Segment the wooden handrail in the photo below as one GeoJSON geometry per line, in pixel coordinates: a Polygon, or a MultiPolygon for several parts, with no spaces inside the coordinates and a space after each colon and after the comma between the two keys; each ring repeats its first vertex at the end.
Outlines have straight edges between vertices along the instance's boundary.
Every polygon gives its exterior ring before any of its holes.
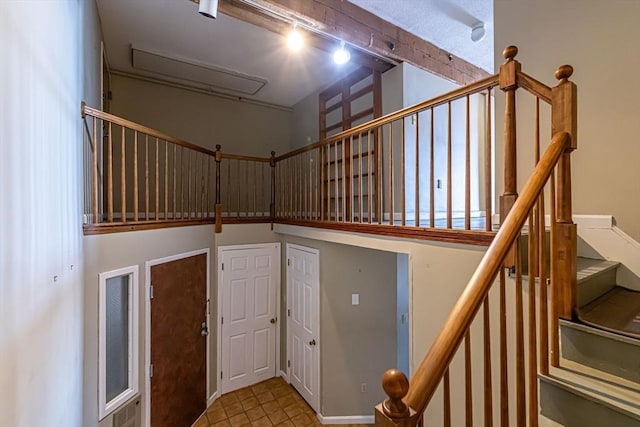
{"type": "Polygon", "coordinates": [[[220,152],[220,158],[223,159],[247,161],[262,163],[270,163],[272,158],[264,157],[251,156],[232,154],[228,153],[220,152]]]}
{"type": "Polygon", "coordinates": [[[156,138],[206,154],[213,156],[215,156],[215,151],[184,141],[180,140],[161,132],[134,122],[122,118],[99,110],[88,106],[83,103],[82,106],[82,115],[89,115],[102,120],[113,123],[150,136],[156,138]]]}
{"type": "Polygon", "coordinates": [[[423,412],[436,390],[473,320],[485,299],[505,259],[521,230],[553,170],[571,143],[571,136],[565,132],[556,134],[537,165],[478,267],[450,314],[442,329],[422,362],[414,374],[405,402],[419,414],[423,412]]]}
{"type": "Polygon", "coordinates": [[[469,95],[481,92],[498,84],[498,75],[493,75],[469,85],[454,90],[434,98],[397,111],[378,118],[336,134],[322,140],[276,157],[276,162],[322,147],[365,132],[370,129],[374,129],[402,118],[413,115],[423,110],[436,107],[460,99],[464,98],[469,95]]]}
{"type": "Polygon", "coordinates": [[[517,80],[518,86],[528,91],[549,104],[551,104],[552,98],[552,89],[534,78],[521,71],[517,71],[517,80]]]}

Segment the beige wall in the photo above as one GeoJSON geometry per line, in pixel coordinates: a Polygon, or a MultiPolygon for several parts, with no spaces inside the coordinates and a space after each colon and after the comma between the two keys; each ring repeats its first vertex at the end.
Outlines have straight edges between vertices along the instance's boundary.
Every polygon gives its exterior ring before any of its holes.
{"type": "Polygon", "coordinates": [[[0,138],[2,149],[0,160],[0,216],[0,416],[0,425],[14,427],[57,426],[83,427],[83,317],[82,302],[83,290],[82,217],[82,157],[83,135],[79,110],[81,99],[99,103],[99,25],[94,1],[1,1],[0,6],[0,55],[3,59],[0,83],[0,138]]]}
{"type": "Polygon", "coordinates": [[[320,316],[321,386],[320,413],[325,416],[373,415],[373,406],[385,398],[380,386],[381,373],[396,364],[396,254],[389,252],[291,236],[283,236],[283,245],[293,243],[320,250],[320,316]],[[360,294],[360,305],[351,306],[351,296],[354,292],[360,294]],[[363,383],[367,384],[367,392],[363,393],[360,388],[363,383]]]}
{"type": "MultiPolygon", "coordinates": [[[[215,270],[213,251],[214,243],[214,225],[184,227],[89,236],[84,236],[84,248],[86,264],[85,269],[84,311],[85,315],[85,359],[84,420],[83,427],[93,426],[110,427],[112,422],[112,416],[107,417],[98,424],[97,388],[98,358],[98,275],[103,272],[136,265],[139,267],[139,313],[140,317],[139,330],[139,386],[143,404],[142,408],[143,418],[145,411],[145,331],[147,327],[145,320],[146,301],[145,297],[146,262],[202,249],[210,249],[210,272],[209,289],[213,289],[215,270]]],[[[209,377],[212,394],[216,389],[216,341],[215,333],[211,335],[209,352],[210,356],[209,377]]],[[[215,303],[212,303],[212,320],[216,319],[215,303]]],[[[212,302],[216,300],[211,290],[212,302]]]]}
{"type": "MultiPolygon", "coordinates": [[[[575,70],[572,80],[578,85],[578,150],[572,155],[574,212],[580,214],[612,214],[616,219],[617,225],[636,240],[640,240],[640,200],[638,196],[640,177],[638,136],[640,132],[640,122],[637,118],[637,103],[640,96],[640,85],[636,84],[640,60],[637,45],[640,34],[637,18],[640,14],[640,3],[635,1],[615,0],[605,2],[594,0],[570,0],[564,1],[542,0],[534,2],[523,0],[497,0],[494,5],[495,49],[496,64],[504,63],[500,51],[509,44],[518,45],[520,52],[517,57],[523,65],[524,71],[549,85],[555,85],[554,72],[560,64],[572,64],[575,70]]],[[[496,134],[501,138],[503,122],[497,113],[496,134]]],[[[496,112],[503,112],[503,103],[496,103],[496,112]]],[[[519,154],[530,151],[519,147],[519,154]]],[[[518,125],[525,129],[522,119],[518,125]]]]}
{"type": "Polygon", "coordinates": [[[221,144],[224,152],[268,157],[272,149],[281,154],[289,149],[291,136],[291,111],[228,99],[113,74],[112,83],[112,113],[164,132],[192,143],[214,149],[216,144],[221,144]]]}

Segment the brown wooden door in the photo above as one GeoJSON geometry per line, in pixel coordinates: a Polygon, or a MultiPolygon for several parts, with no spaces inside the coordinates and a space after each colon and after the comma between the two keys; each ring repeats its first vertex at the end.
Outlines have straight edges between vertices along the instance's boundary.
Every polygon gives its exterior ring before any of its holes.
{"type": "Polygon", "coordinates": [[[153,298],[151,302],[151,362],[153,366],[153,375],[151,379],[151,427],[176,427],[191,426],[206,408],[206,337],[201,334],[202,324],[206,319],[206,285],[207,255],[202,254],[154,266],[151,269],[151,283],[153,287],[153,298]]]}

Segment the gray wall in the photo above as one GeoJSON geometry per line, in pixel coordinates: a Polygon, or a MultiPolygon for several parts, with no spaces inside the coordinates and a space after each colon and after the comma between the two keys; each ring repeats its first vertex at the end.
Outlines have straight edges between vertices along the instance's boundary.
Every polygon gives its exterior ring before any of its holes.
{"type": "Polygon", "coordinates": [[[273,149],[280,154],[290,149],[290,137],[291,111],[228,99],[160,84],[117,75],[112,75],[112,113],[164,132],[170,135],[198,145],[214,149],[216,144],[222,144],[222,150],[230,153],[261,156],[268,157],[273,149]]]}
{"type": "Polygon", "coordinates": [[[294,243],[320,250],[320,269],[321,405],[320,412],[324,416],[372,415],[374,406],[385,398],[380,385],[381,374],[387,369],[396,366],[396,254],[387,252],[283,235],[283,244],[294,243]],[[354,292],[360,294],[360,305],[351,306],[351,296],[354,292]],[[361,392],[361,383],[367,383],[367,392],[361,392]]]}
{"type": "MultiPolygon", "coordinates": [[[[495,27],[495,62],[497,66],[504,62],[501,53],[505,46],[513,44],[519,47],[518,59],[523,63],[523,71],[550,85],[555,85],[554,72],[559,65],[570,64],[576,68],[572,80],[578,85],[578,150],[572,155],[573,195],[574,212],[578,214],[611,214],[615,216],[617,225],[636,240],[640,240],[640,198],[638,194],[640,146],[638,140],[640,133],[640,122],[637,118],[637,104],[640,93],[637,77],[640,61],[637,45],[640,34],[637,18],[640,14],[640,2],[624,0],[599,1],[595,0],[565,1],[542,0],[534,2],[523,0],[499,0],[494,3],[495,27]]],[[[529,142],[533,133],[523,118],[531,122],[533,100],[519,105],[519,129],[529,142]]],[[[519,155],[524,154],[522,161],[527,167],[519,167],[520,183],[529,175],[532,162],[528,145],[523,145],[517,149],[519,155]]],[[[502,114],[497,114],[496,127],[497,143],[501,143],[503,125],[502,114]]],[[[503,111],[502,97],[496,97],[496,112],[503,111]]]]}
{"type": "Polygon", "coordinates": [[[0,56],[3,60],[0,76],[0,143],[3,149],[0,158],[0,217],[0,405],[0,425],[13,427],[50,426],[82,427],[83,352],[83,266],[81,216],[83,131],[80,118],[80,101],[99,102],[99,24],[94,1],[53,1],[0,1],[0,56]]]}

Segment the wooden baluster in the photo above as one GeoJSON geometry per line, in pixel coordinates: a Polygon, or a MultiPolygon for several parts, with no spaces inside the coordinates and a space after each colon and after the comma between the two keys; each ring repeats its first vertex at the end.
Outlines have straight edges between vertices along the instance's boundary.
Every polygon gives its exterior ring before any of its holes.
{"type": "MultiPolygon", "coordinates": [[[[515,202],[518,195],[517,190],[517,167],[516,144],[517,140],[516,127],[516,104],[517,74],[521,69],[520,63],[514,59],[518,52],[517,46],[509,46],[503,50],[503,56],[507,61],[500,67],[499,82],[501,90],[505,92],[505,117],[504,140],[504,190],[503,194],[500,198],[500,221],[503,222],[515,202]]],[[[513,251],[507,257],[506,266],[512,266],[516,260],[513,251]]]]}
{"type": "Polygon", "coordinates": [[[98,196],[99,186],[98,182],[99,178],[98,161],[98,149],[99,151],[98,136],[97,123],[98,119],[93,116],[93,137],[94,143],[92,146],[92,214],[93,223],[96,224],[102,221],[102,215],[99,216],[98,210],[99,208],[98,196]]]}
{"type": "Polygon", "coordinates": [[[184,162],[184,157],[185,147],[182,146],[180,149],[180,170],[179,174],[180,178],[180,219],[184,219],[184,162]]]}
{"type": "Polygon", "coordinates": [[[443,407],[444,416],[443,425],[446,427],[451,427],[451,402],[450,379],[450,375],[448,367],[444,374],[443,379],[443,403],[444,409],[443,407]]]}
{"type": "Polygon", "coordinates": [[[402,117],[401,124],[401,132],[400,136],[401,144],[401,205],[401,222],[402,226],[406,226],[406,168],[405,161],[406,157],[405,148],[405,119],[406,118],[402,117]]]}
{"type": "Polygon", "coordinates": [[[306,174],[306,184],[307,190],[305,196],[305,217],[308,221],[312,219],[313,193],[313,171],[312,152],[310,151],[306,153],[306,169],[308,170],[308,174],[306,174]]]}
{"type": "Polygon", "coordinates": [[[471,213],[470,209],[471,205],[471,197],[470,192],[471,188],[470,155],[471,157],[470,140],[470,96],[466,95],[466,129],[465,152],[465,213],[464,224],[465,230],[470,230],[471,226],[471,213]]]}
{"type": "Polygon", "coordinates": [[[492,194],[492,116],[492,89],[488,87],[486,96],[487,100],[486,119],[485,154],[485,231],[492,231],[492,205],[493,201],[492,194]]]}
{"type": "Polygon", "coordinates": [[[329,200],[328,173],[328,158],[327,153],[326,146],[319,146],[320,156],[320,183],[319,181],[320,189],[320,220],[323,221],[325,220],[325,205],[327,205],[329,200]]]}
{"type": "Polygon", "coordinates": [[[465,373],[465,427],[473,427],[473,391],[472,387],[471,344],[470,332],[468,329],[465,335],[464,347],[465,373]]]}
{"type": "Polygon", "coordinates": [[[139,196],[138,173],[138,132],[134,130],[133,163],[133,194],[134,216],[134,221],[138,222],[139,218],[139,196]]]}
{"type": "Polygon", "coordinates": [[[168,146],[169,142],[165,140],[165,156],[164,189],[164,220],[166,221],[168,218],[168,197],[169,199],[168,190],[169,165],[168,146]]]}
{"type": "Polygon", "coordinates": [[[557,234],[556,209],[556,186],[555,169],[550,176],[550,196],[549,198],[550,204],[550,276],[551,289],[550,310],[551,314],[550,321],[550,347],[551,366],[559,367],[559,334],[558,329],[559,325],[557,313],[559,312],[558,302],[556,296],[558,292],[556,289],[558,287],[557,280],[557,261],[554,257],[557,251],[557,234]]]}
{"type": "Polygon", "coordinates": [[[241,179],[242,170],[241,163],[240,159],[236,159],[236,166],[238,181],[238,190],[236,194],[237,196],[237,203],[236,218],[240,218],[241,208],[241,198],[242,186],[240,181],[241,179]]]}
{"type": "Polygon", "coordinates": [[[521,252],[520,241],[521,237],[516,238],[515,246],[516,257],[515,268],[515,308],[516,350],[516,425],[524,427],[526,424],[526,400],[525,377],[524,331],[523,296],[522,275],[521,252]]]}
{"type": "Polygon", "coordinates": [[[150,220],[150,187],[149,166],[149,140],[148,135],[145,135],[145,220],[150,220]]]}
{"type": "Polygon", "coordinates": [[[127,222],[127,219],[126,186],[126,129],[123,125],[121,128],[121,219],[122,223],[127,222]]]}
{"type": "Polygon", "coordinates": [[[376,215],[378,224],[382,224],[384,215],[383,208],[383,190],[384,182],[382,172],[384,159],[383,156],[383,139],[382,141],[383,126],[378,126],[377,131],[376,139],[374,142],[376,146],[376,154],[375,158],[376,174],[375,178],[376,186],[376,215]]]}
{"type": "Polygon", "coordinates": [[[155,138],[155,167],[154,171],[155,179],[155,210],[154,219],[157,220],[159,219],[159,143],[158,138],[155,138]]]}
{"type": "Polygon", "coordinates": [[[382,387],[388,397],[383,403],[376,406],[375,415],[375,425],[389,427],[416,427],[419,416],[417,413],[407,406],[403,399],[407,395],[409,388],[409,382],[405,375],[400,370],[392,369],[385,372],[382,381],[382,387]]]}
{"type": "Polygon", "coordinates": [[[452,229],[452,109],[451,100],[448,103],[447,132],[447,161],[446,165],[447,171],[446,204],[446,229],[452,229]]]}
{"type": "Polygon", "coordinates": [[[367,151],[368,155],[367,160],[367,207],[368,223],[372,225],[373,219],[373,213],[375,210],[374,205],[376,197],[374,197],[374,183],[373,179],[376,172],[374,174],[375,157],[372,153],[371,148],[371,143],[370,139],[372,131],[370,129],[367,133],[367,151]]]}
{"type": "Polygon", "coordinates": [[[415,203],[414,208],[415,224],[416,228],[420,226],[420,160],[419,137],[419,113],[416,113],[415,116],[415,203]]]}
{"type": "Polygon", "coordinates": [[[244,161],[245,169],[245,217],[248,217],[250,209],[249,210],[250,196],[249,173],[250,165],[249,161],[244,161]]]}
{"type": "Polygon", "coordinates": [[[108,174],[107,191],[108,220],[109,223],[112,223],[114,218],[113,211],[113,149],[112,128],[112,124],[113,123],[109,122],[108,127],[108,135],[107,142],[108,146],[107,151],[107,170],[108,174]]]}
{"type": "Polygon", "coordinates": [[[548,276],[546,263],[547,255],[545,219],[545,207],[544,192],[542,192],[539,199],[537,207],[538,211],[538,231],[539,235],[538,258],[539,261],[538,272],[540,292],[539,294],[540,342],[539,346],[540,372],[544,375],[548,375],[549,371],[549,348],[548,344],[549,340],[548,307],[547,280],[548,276]]]}
{"type": "Polygon", "coordinates": [[[434,117],[434,109],[430,108],[430,114],[430,164],[429,162],[430,176],[429,202],[430,210],[430,227],[433,228],[435,227],[435,173],[434,168],[435,164],[434,155],[435,142],[434,135],[435,122],[434,117]]]}
{"type": "Polygon", "coordinates": [[[363,138],[362,134],[359,134],[358,141],[358,176],[359,176],[358,180],[359,188],[358,192],[359,198],[359,222],[362,223],[365,221],[363,219],[364,209],[363,205],[364,201],[363,186],[363,182],[365,175],[363,172],[363,164],[362,159],[363,155],[363,138]]]}
{"type": "Polygon", "coordinates": [[[538,421],[538,394],[537,379],[538,375],[537,364],[537,336],[536,299],[536,275],[538,267],[537,258],[537,228],[534,208],[529,215],[528,256],[528,360],[528,409],[529,427],[537,427],[538,421]]]}
{"type": "Polygon", "coordinates": [[[275,156],[276,152],[271,150],[271,155],[269,164],[271,168],[271,194],[269,210],[272,221],[276,216],[276,202],[277,204],[276,193],[277,184],[276,179],[276,165],[275,156]]]}
{"type": "Polygon", "coordinates": [[[343,140],[343,176],[344,198],[344,221],[353,222],[353,209],[352,205],[353,199],[352,164],[353,156],[352,158],[353,138],[353,134],[351,137],[343,140]]]}
{"type": "Polygon", "coordinates": [[[484,343],[483,347],[484,351],[483,361],[484,373],[484,394],[483,398],[484,402],[484,427],[492,427],[493,423],[493,405],[492,398],[493,392],[492,388],[491,343],[490,311],[489,306],[489,298],[487,294],[483,304],[483,333],[484,343]]]}
{"type": "Polygon", "coordinates": [[[339,182],[338,177],[339,179],[338,162],[338,144],[337,140],[334,144],[334,164],[335,196],[334,200],[335,202],[335,221],[338,222],[339,220],[339,209],[340,191],[339,182]]]}
{"type": "Polygon", "coordinates": [[[388,173],[389,177],[389,192],[388,196],[389,202],[389,224],[394,226],[394,187],[393,189],[394,181],[393,158],[393,126],[391,122],[389,125],[389,169],[388,173]]]}
{"type": "Polygon", "coordinates": [[[348,144],[348,140],[342,138],[341,147],[342,165],[341,169],[342,195],[341,213],[343,222],[347,222],[347,217],[348,211],[347,206],[350,205],[349,200],[350,195],[350,191],[347,186],[347,163],[351,164],[350,163],[347,158],[348,152],[346,148],[348,144]]]}
{"type": "Polygon", "coordinates": [[[505,268],[501,268],[499,276],[500,278],[500,296],[499,307],[500,323],[499,327],[500,331],[500,414],[500,427],[509,427],[509,395],[508,374],[507,331],[506,295],[506,285],[505,268]]]}
{"type": "Polygon", "coordinates": [[[176,165],[177,161],[177,144],[173,144],[173,181],[172,200],[173,220],[175,220],[177,216],[176,206],[177,206],[176,202],[177,188],[177,169],[176,165]]]}
{"type": "MultiPolygon", "coordinates": [[[[222,230],[222,216],[221,193],[221,159],[222,161],[221,144],[216,144],[215,161],[215,205],[214,209],[215,225],[215,233],[220,233],[222,230]]],[[[227,186],[229,186],[231,182],[227,182],[227,186]]]]}
{"type": "Polygon", "coordinates": [[[558,68],[555,75],[559,81],[558,85],[552,88],[552,134],[554,135],[559,132],[568,132],[571,136],[571,146],[563,155],[558,164],[557,171],[557,235],[555,253],[551,255],[556,261],[555,293],[553,297],[557,302],[555,316],[569,320],[573,318],[576,301],[577,228],[572,219],[571,165],[570,160],[571,151],[577,148],[577,92],[576,85],[568,80],[573,72],[573,68],[567,64],[558,68]]]}
{"type": "MultiPolygon", "coordinates": [[[[207,177],[206,186],[206,204],[205,202],[206,207],[206,211],[205,216],[207,219],[211,217],[211,199],[210,195],[212,187],[211,164],[211,157],[207,155],[206,160],[206,168],[207,172],[206,173],[207,177]]],[[[175,184],[174,187],[175,189],[175,184]]]]}

